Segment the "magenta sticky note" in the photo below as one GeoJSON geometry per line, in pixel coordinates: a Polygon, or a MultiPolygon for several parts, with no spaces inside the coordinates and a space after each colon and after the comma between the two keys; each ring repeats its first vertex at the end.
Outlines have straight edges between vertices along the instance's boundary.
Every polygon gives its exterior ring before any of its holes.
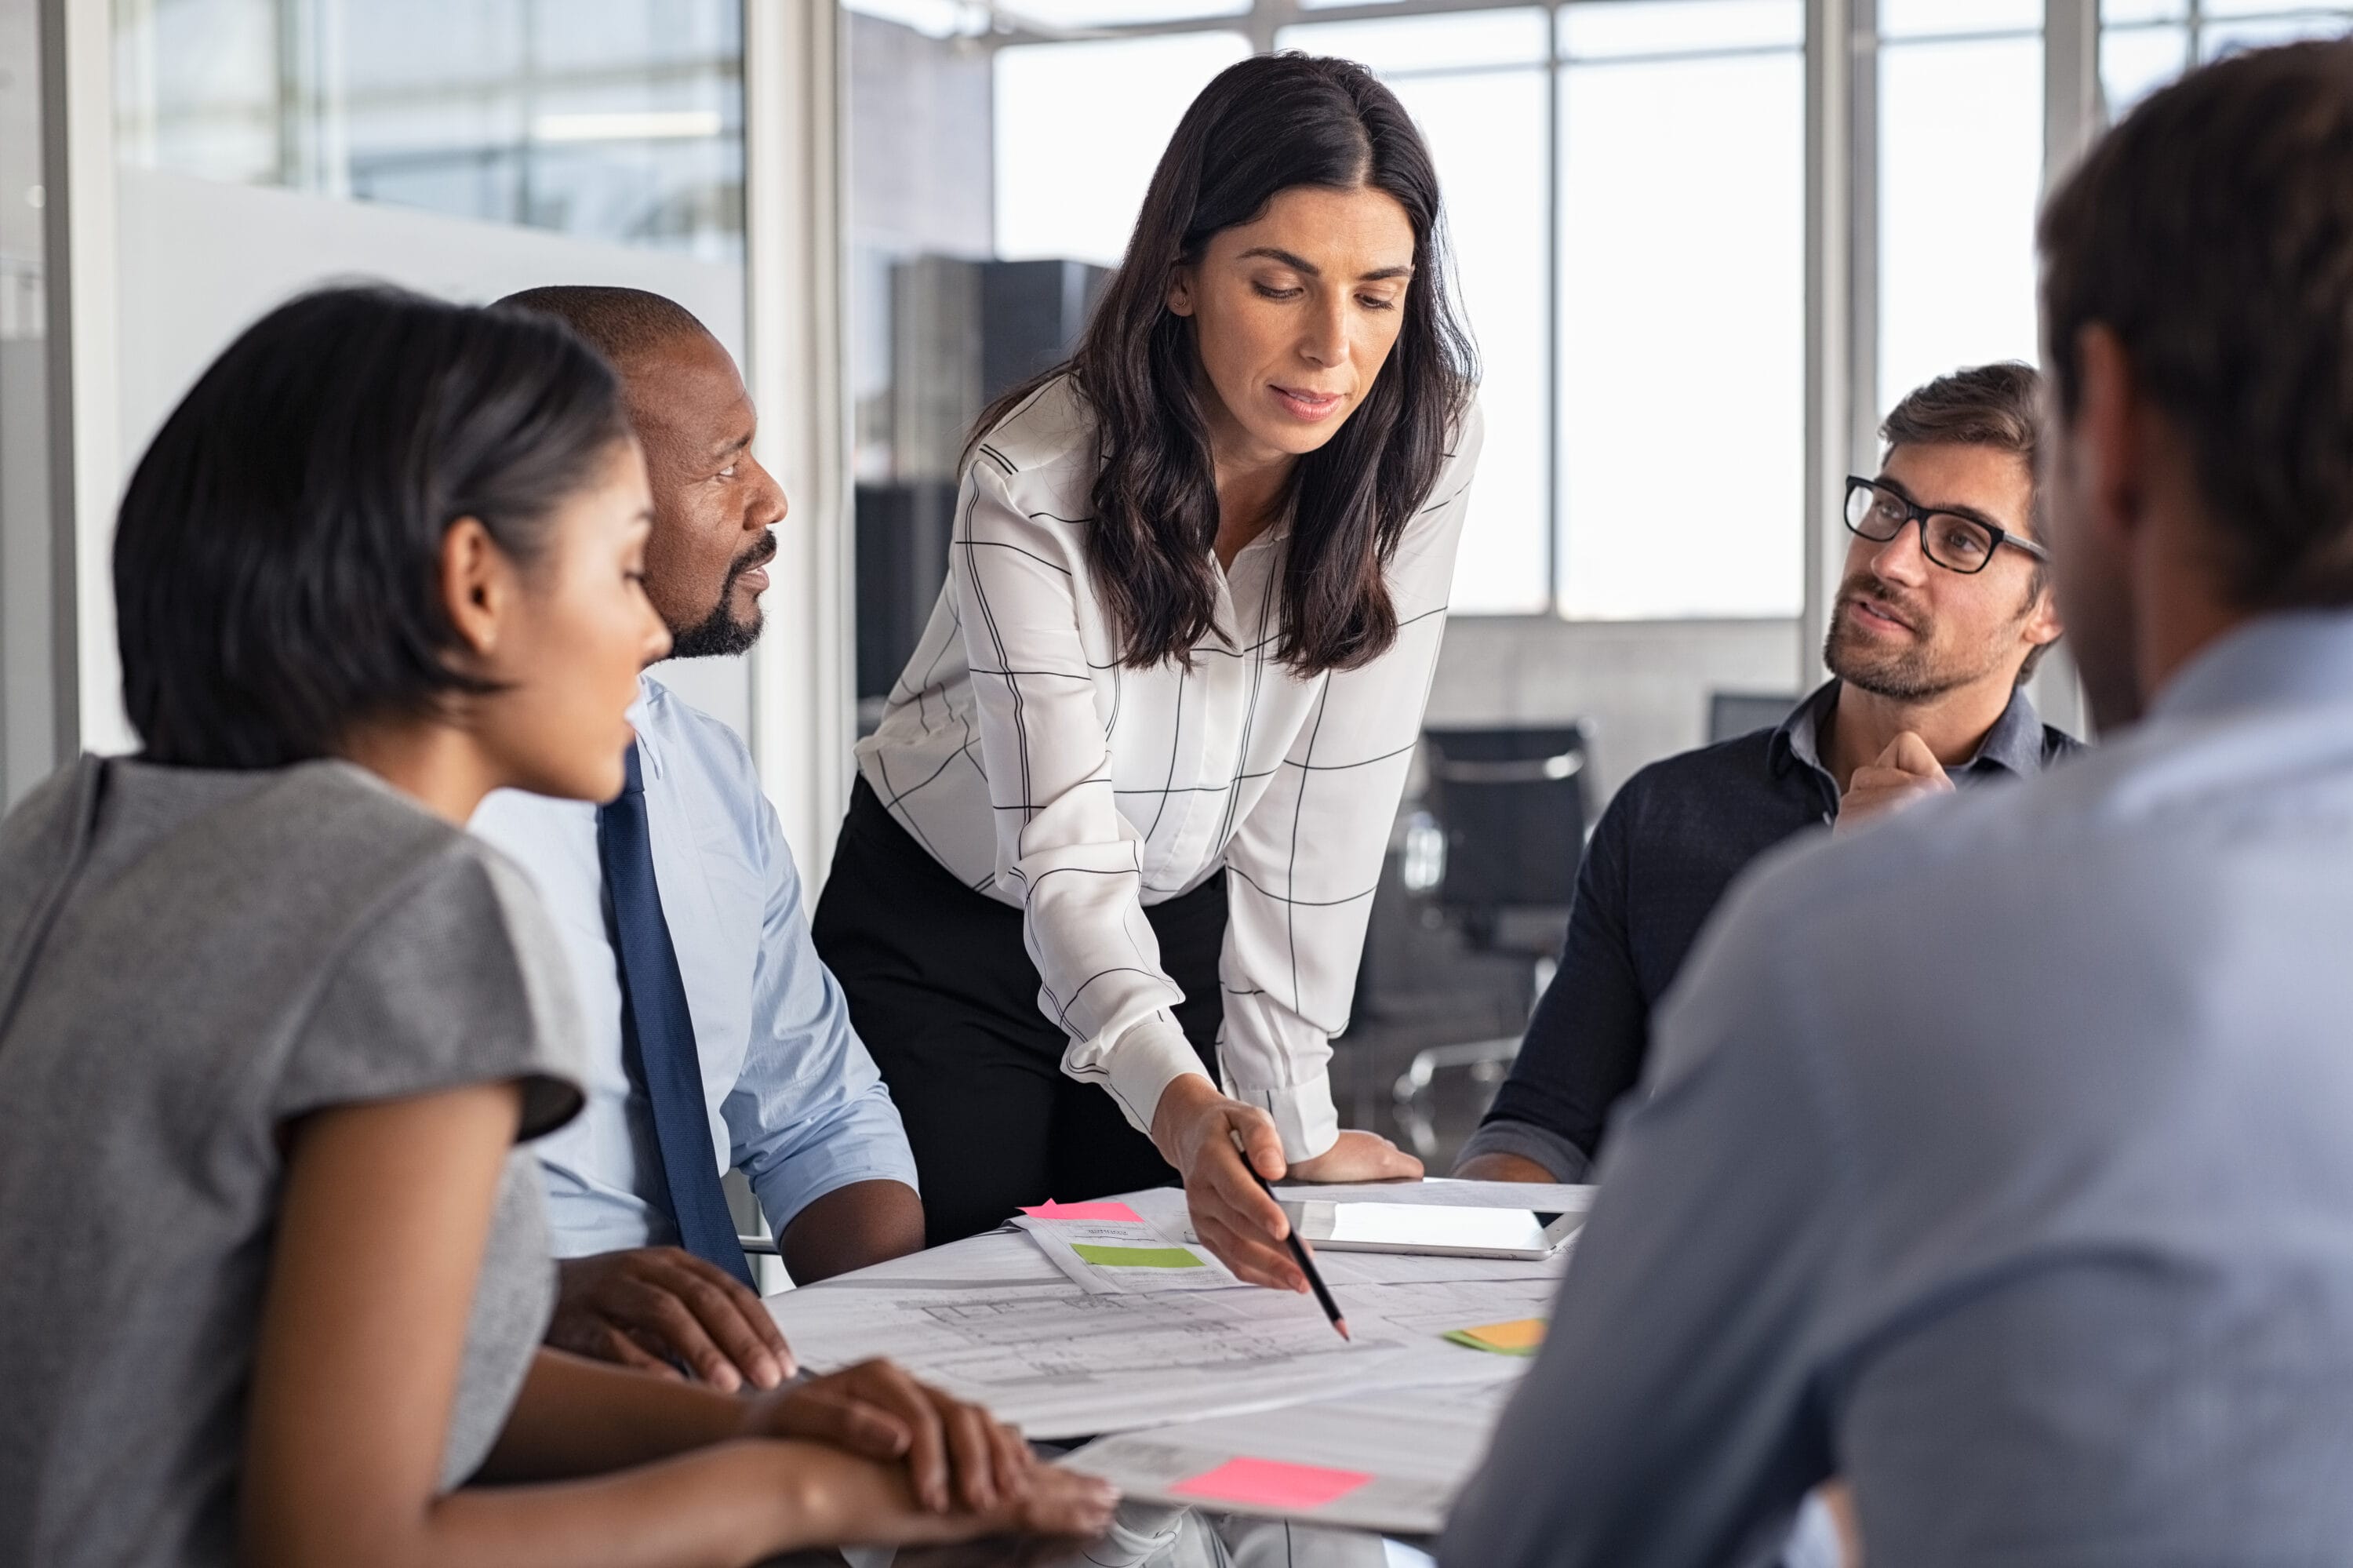
{"type": "Polygon", "coordinates": [[[1100,1201],[1061,1204],[1050,1200],[1043,1205],[1023,1208],[1020,1213],[1037,1218],[1137,1224],[1146,1223],[1131,1207],[1121,1202],[1100,1201]]]}
{"type": "Polygon", "coordinates": [[[1235,1458],[1169,1488],[1172,1495],[1208,1500],[1308,1511],[1325,1506],[1366,1484],[1373,1477],[1364,1473],[1244,1457],[1235,1458]]]}

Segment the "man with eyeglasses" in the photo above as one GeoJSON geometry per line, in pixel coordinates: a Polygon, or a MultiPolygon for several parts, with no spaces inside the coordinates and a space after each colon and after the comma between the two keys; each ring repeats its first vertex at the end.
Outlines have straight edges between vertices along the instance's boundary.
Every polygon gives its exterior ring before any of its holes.
{"type": "Polygon", "coordinates": [[[2038,719],[2022,683],[2061,630],[2036,531],[2035,461],[2042,387],[2031,366],[1998,363],[1942,376],[1905,397],[1881,426],[1887,454],[1876,478],[1849,480],[1845,520],[1852,536],[1823,655],[1833,676],[1778,726],[1667,759],[1640,771],[1620,789],[1597,826],[1581,866],[1559,970],[1535,1011],[1511,1075],[1455,1168],[1461,1178],[1541,1182],[1589,1181],[1611,1107],[1640,1081],[1649,1050],[1651,1015],[1726,888],[1757,856],[1812,827],[1849,827],[1936,792],[2033,774],[2078,746],[2038,719]]]}

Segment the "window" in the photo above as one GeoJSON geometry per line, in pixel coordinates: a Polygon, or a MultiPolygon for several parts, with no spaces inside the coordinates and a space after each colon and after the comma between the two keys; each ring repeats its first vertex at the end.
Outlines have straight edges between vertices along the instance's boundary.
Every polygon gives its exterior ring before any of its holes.
{"type": "Polygon", "coordinates": [[[1357,58],[1383,74],[1428,136],[1447,196],[1461,300],[1481,349],[1487,436],[1451,601],[1463,613],[1562,613],[1594,619],[1795,614],[1801,591],[1798,535],[1802,479],[1802,11],[1796,0],[1587,0],[1553,14],[1529,7],[1286,27],[1277,45],[1357,58]],[[1691,463],[1698,401],[1730,386],[1742,387],[1742,417],[1720,421],[1706,439],[1718,507],[1662,524],[1657,482],[1691,463]],[[1712,104],[1704,122],[1685,111],[1693,101],[1712,104]],[[1709,212],[1708,236],[1694,233],[1696,212],[1709,212]]]}
{"type": "MultiPolygon", "coordinates": [[[[943,42],[992,59],[994,236],[972,253],[1116,264],[1145,182],[1186,103],[1211,76],[1254,46],[1334,53],[1361,60],[1388,81],[1427,134],[1445,187],[1458,291],[1482,354],[1488,439],[1453,598],[1458,611],[1618,619],[1787,617],[1799,612],[1811,516],[1804,493],[1805,5],[1802,0],[1392,0],[1373,16],[1363,1],[1280,0],[849,0],[857,9],[907,17],[943,42]]],[[[2044,0],[1874,0],[1875,35],[1856,39],[1866,230],[1857,247],[1855,407],[1873,416],[1926,379],[1968,364],[2039,356],[2033,235],[2044,179],[2044,0]]],[[[2102,0],[2101,79],[2114,109],[2229,48],[2353,28],[2353,0],[2102,0]]]]}
{"type": "Polygon", "coordinates": [[[2039,360],[2034,232],[2043,175],[2043,58],[2042,0],[1883,0],[1878,77],[1878,412],[1931,377],[1965,366],[2003,359],[2039,360]]]}
{"type": "MultiPolygon", "coordinates": [[[[1802,0],[1578,0],[1564,6],[1509,5],[1283,26],[1272,45],[1357,58],[1383,76],[1426,133],[1444,187],[1458,296],[1481,349],[1487,439],[1452,599],[1458,611],[1613,618],[1794,615],[1802,594],[1802,0]],[[1660,476],[1685,472],[1704,445],[1713,506],[1661,524],[1660,476]],[[1737,397],[1737,417],[1705,410],[1737,397]]],[[[995,57],[996,255],[1116,264],[1150,174],[1184,108],[1209,78],[1249,49],[1241,33],[1138,29],[1132,37],[1002,44],[995,57]]],[[[1043,4],[999,6],[1018,26],[1048,22],[1043,4]]],[[[1066,26],[1099,22],[1074,0],[1066,26]]]]}
{"type": "Polygon", "coordinates": [[[1005,48],[995,56],[996,252],[1001,260],[1063,259],[1115,266],[1127,242],[1149,178],[1186,108],[1217,73],[1250,53],[1248,41],[1238,33],[1205,32],[1115,40],[1005,48]]]}
{"type": "Polygon", "coordinates": [[[1520,8],[1448,17],[1419,17],[1293,26],[1277,35],[1278,47],[1354,58],[1381,71],[1424,132],[1437,166],[1446,207],[1458,300],[1481,351],[1486,441],[1468,516],[1451,603],[1470,613],[1541,613],[1551,608],[1547,492],[1549,487],[1548,238],[1546,214],[1548,16],[1541,8],[1520,8]]]}
{"type": "Polygon", "coordinates": [[[2208,62],[2234,48],[2254,47],[2307,37],[2339,36],[2353,29],[2353,5],[2297,3],[2293,0],[2103,0],[2100,64],[2103,92],[2111,116],[2121,116],[2147,94],[2179,76],[2192,61],[2208,62]]]}
{"type": "Polygon", "coordinates": [[[122,158],[137,166],[221,181],[286,187],[727,260],[740,259],[743,221],[741,15],[736,0],[419,0],[398,5],[347,5],[335,0],[115,0],[118,127],[122,158]]]}
{"type": "Polygon", "coordinates": [[[1590,619],[1795,616],[1803,594],[1803,58],[1800,6],[1746,0],[1615,0],[1563,8],[1560,247],[1558,599],[1564,614],[1590,619]]]}

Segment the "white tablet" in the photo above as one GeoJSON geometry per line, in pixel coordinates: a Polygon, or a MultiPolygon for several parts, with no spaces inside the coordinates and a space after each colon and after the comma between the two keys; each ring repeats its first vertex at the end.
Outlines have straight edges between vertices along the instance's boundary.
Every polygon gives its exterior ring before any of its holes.
{"type": "Polygon", "coordinates": [[[1585,1220],[1585,1212],[1346,1202],[1282,1201],[1282,1205],[1297,1233],[1314,1247],[1332,1250],[1541,1260],[1556,1252],[1585,1220]]]}

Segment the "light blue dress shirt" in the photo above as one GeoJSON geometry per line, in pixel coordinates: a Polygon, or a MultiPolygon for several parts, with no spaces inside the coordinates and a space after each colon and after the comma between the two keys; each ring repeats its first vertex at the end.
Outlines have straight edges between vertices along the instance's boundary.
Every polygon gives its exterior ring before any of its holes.
{"type": "MultiPolygon", "coordinates": [[[[885,1179],[916,1186],[915,1167],[897,1110],[849,1020],[843,992],[813,950],[796,864],[741,738],[648,675],[631,718],[638,731],[657,881],[693,1021],[716,1168],[743,1170],[777,1234],[810,1202],[852,1182],[885,1179]]],[[[586,1107],[575,1120],[538,1142],[558,1256],[676,1243],[675,1226],[661,1202],[659,1159],[647,1099],[624,1069],[617,959],[610,941],[593,805],[501,790],[482,803],[471,827],[531,873],[565,941],[586,1022],[586,1107]]]]}
{"type": "Polygon", "coordinates": [[[1665,1001],[1644,1089],[1620,1109],[1547,1341],[1451,1520],[1440,1557],[1451,1568],[1745,1563],[1770,1559],[1806,1489],[1834,1472],[1853,1483],[1869,1559],[1919,1568],[1999,1563],[2061,1568],[2343,1563],[2353,1538],[2353,615],[2307,614],[2259,620],[2209,648],[2168,684],[2145,725],[2034,779],[1931,801],[1852,838],[1778,851],[1736,886],[1665,1001]]]}

